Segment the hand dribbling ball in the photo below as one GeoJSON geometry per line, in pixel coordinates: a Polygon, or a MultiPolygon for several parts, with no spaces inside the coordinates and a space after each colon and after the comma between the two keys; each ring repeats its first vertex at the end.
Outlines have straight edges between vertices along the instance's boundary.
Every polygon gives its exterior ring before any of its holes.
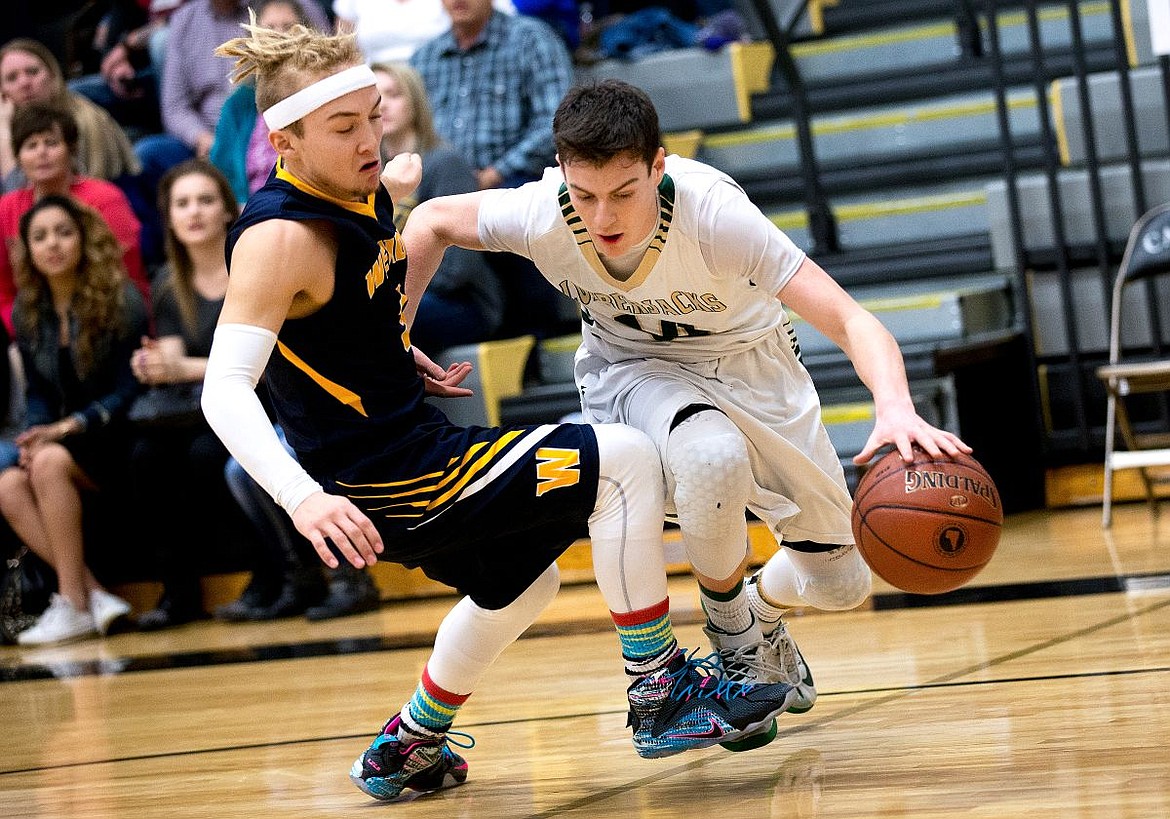
{"type": "Polygon", "coordinates": [[[957,589],[973,578],[991,559],[999,542],[1003,520],[1002,506],[996,486],[982,466],[968,454],[933,456],[915,447],[913,463],[905,463],[896,449],[882,457],[862,477],[855,495],[851,524],[859,552],[875,574],[898,589],[917,594],[937,594],[957,589]]]}

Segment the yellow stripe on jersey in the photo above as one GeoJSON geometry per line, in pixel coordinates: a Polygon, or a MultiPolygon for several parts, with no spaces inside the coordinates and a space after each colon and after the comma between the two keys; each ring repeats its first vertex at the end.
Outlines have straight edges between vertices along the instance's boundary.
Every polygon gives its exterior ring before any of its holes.
{"type": "MultiPolygon", "coordinates": [[[[355,485],[338,482],[338,486],[344,486],[351,489],[370,488],[386,488],[416,484],[423,480],[429,480],[428,484],[398,492],[373,494],[346,493],[351,500],[394,499],[424,495],[424,499],[387,504],[383,506],[369,507],[369,511],[380,511],[400,507],[412,507],[427,508],[432,504],[431,496],[462,476],[461,471],[475,455],[488,445],[485,441],[474,444],[461,458],[453,458],[449,460],[448,467],[451,471],[433,473],[409,480],[394,482],[355,485]]],[[[391,517],[421,517],[422,512],[412,515],[386,516],[391,517]]]]}
{"type": "Polygon", "coordinates": [[[457,494],[462,489],[477,475],[489,467],[492,460],[513,442],[517,438],[523,434],[525,430],[516,430],[504,434],[478,459],[474,462],[451,488],[433,501],[430,508],[433,509],[439,506],[457,494]]]}
{"type": "Polygon", "coordinates": [[[362,494],[350,493],[349,497],[358,498],[395,497],[425,491],[431,491],[441,488],[456,478],[459,473],[459,468],[465,464],[488,444],[485,442],[476,442],[462,457],[453,457],[448,461],[447,468],[457,467],[452,471],[442,471],[429,473],[425,475],[399,481],[361,484],[349,484],[338,481],[338,485],[350,489],[380,489],[406,486],[424,481],[432,481],[429,485],[418,487],[408,492],[384,495],[380,494],[362,494]]]}
{"type": "Polygon", "coordinates": [[[453,498],[469,483],[488,468],[525,430],[507,432],[494,442],[476,442],[462,455],[450,459],[446,470],[399,481],[363,484],[348,484],[338,481],[338,486],[351,490],[372,489],[400,489],[389,493],[367,493],[352,491],[345,493],[350,499],[367,501],[380,498],[395,501],[374,507],[364,507],[370,512],[383,512],[385,518],[420,518],[428,511],[432,511],[453,498]],[[401,510],[401,514],[393,514],[386,510],[401,510]]]}
{"type": "Polygon", "coordinates": [[[292,174],[284,165],[283,159],[278,159],[276,166],[276,177],[287,182],[303,192],[336,205],[354,213],[376,219],[375,203],[375,194],[370,194],[364,202],[342,200],[323,192],[292,174]]]}
{"type": "MultiPolygon", "coordinates": [[[[391,487],[404,486],[426,480],[431,480],[442,477],[445,472],[439,471],[409,479],[391,482],[364,484],[349,484],[338,481],[338,486],[343,486],[347,488],[387,488],[391,487]]],[[[456,460],[452,459],[451,464],[456,460]]]]}
{"type": "Polygon", "coordinates": [[[291,363],[306,374],[316,383],[343,404],[351,407],[363,416],[368,417],[359,395],[321,375],[284,344],[278,340],[277,345],[282,355],[291,363]]]}

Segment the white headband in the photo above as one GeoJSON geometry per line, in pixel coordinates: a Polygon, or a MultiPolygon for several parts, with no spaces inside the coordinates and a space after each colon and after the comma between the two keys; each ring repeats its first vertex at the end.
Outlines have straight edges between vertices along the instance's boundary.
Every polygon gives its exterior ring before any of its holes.
{"type": "Polygon", "coordinates": [[[375,73],[365,64],[349,68],[315,82],[268,108],[262,114],[269,129],[276,130],[284,128],[327,103],[353,91],[376,85],[375,73]]]}

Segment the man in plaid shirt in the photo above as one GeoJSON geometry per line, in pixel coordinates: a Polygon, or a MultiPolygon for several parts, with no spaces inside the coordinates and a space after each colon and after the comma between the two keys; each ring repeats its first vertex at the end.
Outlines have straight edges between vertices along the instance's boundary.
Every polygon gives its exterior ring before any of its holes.
{"type": "Polygon", "coordinates": [[[514,186],[539,178],[545,168],[556,163],[551,131],[553,113],[574,78],[571,58],[560,37],[542,21],[521,15],[509,16],[493,9],[491,0],[442,0],[451,20],[451,30],[421,46],[410,60],[424,79],[439,134],[459,149],[476,170],[480,188],[514,186]]]}

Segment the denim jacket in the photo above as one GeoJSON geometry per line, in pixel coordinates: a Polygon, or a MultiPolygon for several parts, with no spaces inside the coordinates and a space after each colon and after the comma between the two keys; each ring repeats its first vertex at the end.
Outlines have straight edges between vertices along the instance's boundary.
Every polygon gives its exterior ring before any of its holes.
{"type": "MultiPolygon", "coordinates": [[[[81,407],[65,407],[59,368],[58,321],[50,303],[44,305],[37,323],[35,344],[23,329],[19,303],[14,314],[17,342],[24,368],[26,383],[26,426],[53,423],[71,412],[84,416],[86,432],[93,431],[125,418],[130,404],[142,388],[131,369],[131,356],[148,330],[148,318],[141,295],[132,283],[127,282],[123,288],[124,307],[121,332],[96,339],[93,368],[82,380],[82,389],[87,403],[81,407]]],[[[78,332],[76,316],[70,315],[70,336],[76,339],[78,332]]],[[[72,353],[76,367],[76,349],[72,353]]]]}

